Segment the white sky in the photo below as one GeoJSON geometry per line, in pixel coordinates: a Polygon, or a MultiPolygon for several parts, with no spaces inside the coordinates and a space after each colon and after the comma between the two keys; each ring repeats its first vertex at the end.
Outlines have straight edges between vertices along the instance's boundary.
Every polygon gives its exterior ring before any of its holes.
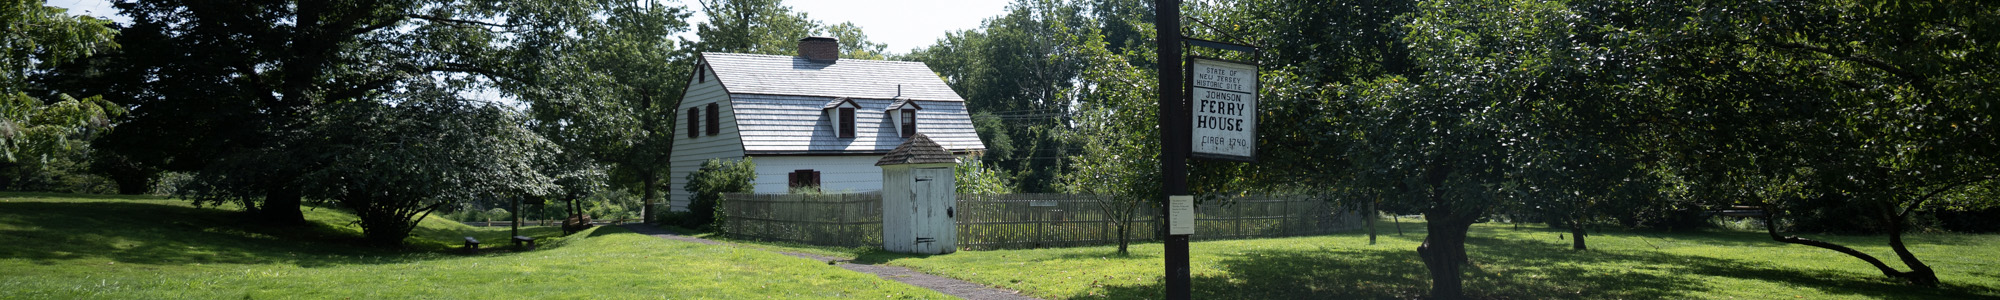
{"type": "MultiPolygon", "coordinates": [[[[789,0],[784,2],[796,11],[805,12],[812,18],[828,24],[852,22],[861,27],[871,41],[888,45],[888,51],[895,53],[906,53],[915,48],[929,46],[948,32],[976,28],[984,20],[1004,13],[1009,0],[789,0]]],[[[109,18],[120,23],[129,23],[129,18],[117,15],[117,9],[110,6],[110,0],[47,0],[48,5],[69,8],[72,15],[90,15],[109,18]]],[[[692,0],[682,1],[665,0],[664,2],[679,2],[697,12],[688,22],[697,24],[707,19],[699,14],[700,3],[692,0]]],[[[692,39],[691,33],[684,35],[692,39]]]]}

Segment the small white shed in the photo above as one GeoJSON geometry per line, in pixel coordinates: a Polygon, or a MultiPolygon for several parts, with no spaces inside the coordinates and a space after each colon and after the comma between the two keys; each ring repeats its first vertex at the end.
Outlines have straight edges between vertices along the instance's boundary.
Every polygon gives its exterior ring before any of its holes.
{"type": "Polygon", "coordinates": [[[953,154],[923,134],[916,134],[876,162],[883,172],[882,209],[884,249],[892,252],[926,254],[944,254],[956,251],[955,205],[956,201],[954,168],[957,161],[953,154]]]}

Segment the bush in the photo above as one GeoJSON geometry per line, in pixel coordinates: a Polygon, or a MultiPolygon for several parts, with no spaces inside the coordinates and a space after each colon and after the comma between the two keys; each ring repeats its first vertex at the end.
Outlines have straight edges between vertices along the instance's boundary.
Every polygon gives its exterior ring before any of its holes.
{"type": "Polygon", "coordinates": [[[705,161],[700,169],[688,175],[688,182],[684,189],[691,192],[688,215],[670,218],[679,221],[674,224],[687,228],[702,228],[712,226],[721,221],[724,213],[718,209],[723,193],[749,193],[754,191],[754,182],[756,175],[754,162],[749,158],[738,160],[712,159],[705,161]]]}

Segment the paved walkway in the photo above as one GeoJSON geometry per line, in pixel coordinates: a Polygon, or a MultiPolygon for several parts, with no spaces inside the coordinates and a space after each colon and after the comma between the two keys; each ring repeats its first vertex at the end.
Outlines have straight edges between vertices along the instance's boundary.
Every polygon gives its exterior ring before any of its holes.
{"type": "MultiPolygon", "coordinates": [[[[776,251],[775,252],[792,256],[812,259],[831,264],[836,264],[844,269],[876,275],[880,277],[934,290],[943,293],[970,300],[1033,300],[1038,299],[1021,295],[1016,291],[990,287],[955,279],[928,274],[901,267],[893,266],[851,263],[845,260],[812,254],[776,251]]],[[[721,242],[682,235],[644,224],[629,224],[620,226],[638,233],[666,239],[714,245],[728,245],[721,242]]]]}

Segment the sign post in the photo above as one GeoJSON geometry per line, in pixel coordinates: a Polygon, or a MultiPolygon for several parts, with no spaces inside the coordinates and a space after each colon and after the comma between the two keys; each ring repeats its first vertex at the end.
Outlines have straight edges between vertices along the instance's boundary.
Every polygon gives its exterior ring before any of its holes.
{"type": "MultiPolygon", "coordinates": [[[[1157,50],[1159,108],[1158,117],[1162,139],[1160,160],[1162,164],[1162,189],[1164,196],[1190,195],[1187,185],[1187,163],[1190,135],[1186,122],[1188,118],[1182,86],[1181,45],[1180,0],[1154,0],[1157,50]]],[[[1166,299],[1175,300],[1191,299],[1191,275],[1188,246],[1189,236],[1184,234],[1170,234],[1164,237],[1164,294],[1166,299]]],[[[1165,226],[1172,229],[1176,224],[1167,215],[1158,217],[1167,221],[1165,226]]],[[[1173,203],[1162,203],[1162,207],[1168,207],[1173,203]]]]}

